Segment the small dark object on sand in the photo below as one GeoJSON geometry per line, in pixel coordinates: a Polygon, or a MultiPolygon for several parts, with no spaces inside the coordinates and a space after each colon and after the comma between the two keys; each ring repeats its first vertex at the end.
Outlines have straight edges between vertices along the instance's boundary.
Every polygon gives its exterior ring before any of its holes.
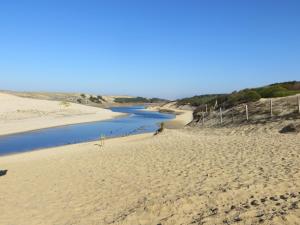
{"type": "Polygon", "coordinates": [[[164,130],[164,123],[161,123],[160,126],[160,128],[156,131],[154,135],[156,135],[160,133],[164,130]]]}
{"type": "Polygon", "coordinates": [[[3,176],[7,174],[7,170],[0,170],[0,176],[3,176]]]}
{"type": "Polygon", "coordinates": [[[252,200],[250,204],[253,206],[258,206],[259,204],[257,200],[252,200]]]}
{"type": "Polygon", "coordinates": [[[282,128],[279,132],[282,133],[299,133],[300,131],[300,124],[296,125],[292,123],[282,128]]]}

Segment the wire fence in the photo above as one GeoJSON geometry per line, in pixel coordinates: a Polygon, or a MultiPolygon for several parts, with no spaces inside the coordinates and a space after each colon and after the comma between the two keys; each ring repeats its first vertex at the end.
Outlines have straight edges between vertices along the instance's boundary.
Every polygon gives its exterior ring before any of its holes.
{"type": "Polygon", "coordinates": [[[262,99],[256,102],[252,102],[245,104],[241,104],[232,108],[226,109],[220,105],[221,106],[208,107],[207,105],[203,105],[197,108],[194,113],[195,122],[204,126],[227,125],[237,123],[263,123],[269,121],[285,119],[291,119],[300,118],[300,95],[296,95],[298,96],[293,96],[281,98],[262,99]]]}

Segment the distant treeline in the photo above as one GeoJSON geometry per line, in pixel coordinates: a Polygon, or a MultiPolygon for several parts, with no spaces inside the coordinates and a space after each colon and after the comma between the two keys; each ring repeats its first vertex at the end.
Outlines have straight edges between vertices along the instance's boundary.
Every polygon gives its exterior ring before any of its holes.
{"type": "Polygon", "coordinates": [[[131,98],[115,98],[114,102],[115,101],[117,103],[156,103],[167,102],[168,100],[157,98],[151,98],[137,97],[133,97],[131,98]]]}
{"type": "Polygon", "coordinates": [[[227,108],[243,103],[258,101],[261,98],[269,98],[284,97],[300,93],[300,81],[290,81],[292,82],[277,83],[262,87],[246,89],[238,91],[235,91],[230,94],[223,94],[201,95],[188,98],[179,99],[177,102],[178,105],[186,105],[188,104],[197,107],[203,105],[213,106],[217,103],[218,105],[222,105],[223,107],[227,108]]]}

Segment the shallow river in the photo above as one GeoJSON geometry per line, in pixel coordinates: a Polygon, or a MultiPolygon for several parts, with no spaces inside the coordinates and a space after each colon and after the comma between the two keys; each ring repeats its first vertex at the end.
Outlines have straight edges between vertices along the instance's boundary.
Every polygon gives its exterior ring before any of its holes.
{"type": "Polygon", "coordinates": [[[156,130],[160,122],[166,121],[174,118],[175,115],[156,112],[145,111],[143,106],[136,106],[132,107],[115,107],[111,108],[111,111],[128,113],[128,116],[105,121],[92,122],[51,128],[5,136],[0,136],[0,155],[22,152],[51,147],[97,140],[100,136],[111,137],[115,137],[141,133],[152,132],[156,130]]]}

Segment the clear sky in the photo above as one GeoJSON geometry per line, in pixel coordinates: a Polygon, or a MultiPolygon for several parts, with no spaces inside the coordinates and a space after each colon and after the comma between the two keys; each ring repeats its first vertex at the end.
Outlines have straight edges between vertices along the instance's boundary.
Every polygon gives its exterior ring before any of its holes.
{"type": "Polygon", "coordinates": [[[105,0],[49,0],[23,1],[0,1],[0,89],[43,91],[88,92],[102,94],[125,94],[154,97],[176,98],[198,94],[231,92],[237,89],[290,80],[300,80],[300,1],[284,0],[138,0],[105,0]]]}

